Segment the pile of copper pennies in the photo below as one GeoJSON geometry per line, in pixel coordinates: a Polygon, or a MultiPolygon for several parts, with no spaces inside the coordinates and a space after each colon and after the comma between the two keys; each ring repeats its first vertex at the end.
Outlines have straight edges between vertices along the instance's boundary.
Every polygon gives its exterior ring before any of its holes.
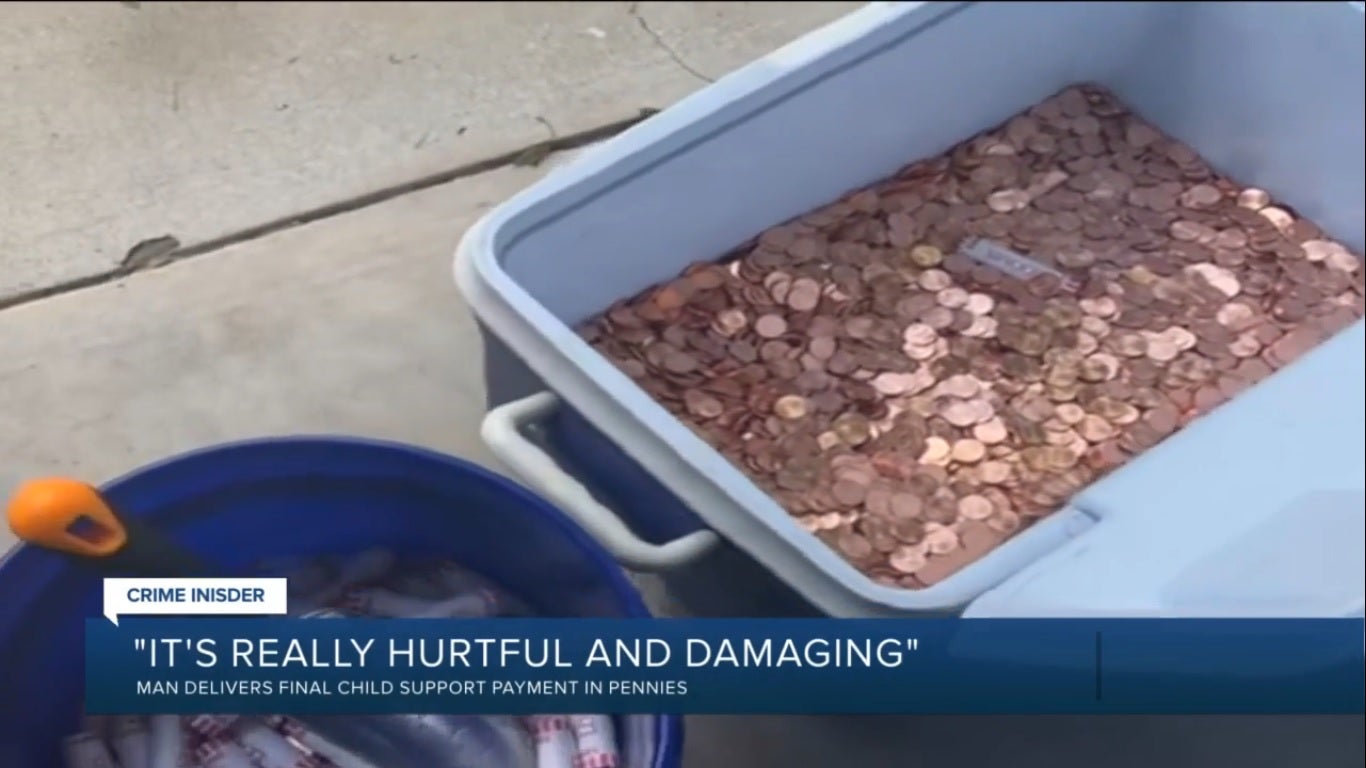
{"type": "Polygon", "coordinates": [[[915,589],[934,585],[1067,502],[1077,491],[1308,352],[1364,314],[1361,259],[1263,190],[1242,186],[1211,169],[1194,151],[1141,120],[1102,88],[1079,84],[933,159],[913,163],[890,178],[764,233],[719,262],[694,264],[678,278],[615,305],[581,329],[586,340],[747,474],[804,526],[879,584],[915,589]]]}

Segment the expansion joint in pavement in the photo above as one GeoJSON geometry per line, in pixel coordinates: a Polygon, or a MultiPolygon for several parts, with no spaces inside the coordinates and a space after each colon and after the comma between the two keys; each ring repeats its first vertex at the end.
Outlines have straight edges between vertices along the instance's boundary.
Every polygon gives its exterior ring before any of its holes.
{"type": "Polygon", "coordinates": [[[628,9],[628,13],[636,22],[640,29],[646,33],[661,50],[665,52],[674,63],[691,75],[706,83],[714,83],[715,79],[706,75],[688,63],[650,24],[640,12],[639,3],[632,2],[628,9]]]}
{"type": "Polygon", "coordinates": [[[643,121],[657,112],[656,108],[641,108],[637,115],[597,127],[557,137],[549,125],[553,137],[533,145],[354,197],[290,216],[243,229],[217,238],[184,246],[171,234],[144,240],[135,245],[116,268],[9,296],[0,297],[0,310],[107,283],[144,271],[157,268],[324,219],[348,213],[415,192],[510,166],[536,166],[553,153],[573,150],[605,140],[643,121]]]}

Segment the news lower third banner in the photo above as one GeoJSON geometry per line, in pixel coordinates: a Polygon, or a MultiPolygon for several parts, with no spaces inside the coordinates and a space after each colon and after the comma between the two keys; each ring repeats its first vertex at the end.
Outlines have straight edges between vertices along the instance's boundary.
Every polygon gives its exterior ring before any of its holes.
{"type": "Polygon", "coordinates": [[[1363,622],[1359,620],[655,620],[535,619],[456,620],[125,617],[117,626],[102,618],[86,622],[86,709],[90,714],[219,713],[372,714],[405,713],[895,713],[1363,713],[1363,622]]]}

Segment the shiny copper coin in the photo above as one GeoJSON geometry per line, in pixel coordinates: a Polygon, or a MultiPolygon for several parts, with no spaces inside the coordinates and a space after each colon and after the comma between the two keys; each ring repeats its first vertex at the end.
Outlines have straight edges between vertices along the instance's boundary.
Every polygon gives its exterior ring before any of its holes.
{"type": "Polygon", "coordinates": [[[821,296],[821,286],[816,281],[808,278],[802,278],[793,282],[786,298],[787,305],[796,312],[808,312],[814,310],[819,303],[821,296]]]}
{"type": "Polygon", "coordinates": [[[1264,190],[1253,188],[1248,188],[1239,192],[1236,199],[1237,205],[1244,208],[1252,210],[1259,210],[1269,205],[1271,201],[1270,195],[1264,190]]]}
{"type": "Polygon", "coordinates": [[[936,330],[929,325],[922,323],[916,323],[907,327],[903,333],[903,339],[906,344],[914,346],[926,346],[933,345],[938,338],[938,334],[936,330]]]}
{"type": "Polygon", "coordinates": [[[931,437],[926,440],[925,447],[919,459],[921,463],[941,466],[947,464],[951,455],[951,446],[949,442],[939,437],[931,437]]]}
{"type": "Polygon", "coordinates": [[[778,417],[787,420],[797,420],[805,417],[809,411],[808,400],[798,395],[787,395],[774,400],[773,411],[778,417]]]}
{"type": "Polygon", "coordinates": [[[873,549],[867,538],[853,531],[845,531],[839,535],[836,541],[837,548],[848,558],[855,561],[864,560],[873,554],[873,549]]]}
{"type": "Polygon", "coordinates": [[[988,446],[996,445],[1005,441],[1009,435],[1006,425],[1001,419],[993,417],[973,426],[973,436],[979,441],[988,446]]]}
{"type": "Polygon", "coordinates": [[[928,562],[925,551],[917,546],[904,546],[899,548],[890,556],[888,561],[889,565],[897,571],[904,574],[912,574],[924,568],[928,562]]]}
{"type": "Polygon", "coordinates": [[[1311,262],[1324,262],[1332,253],[1343,250],[1341,246],[1334,242],[1326,240],[1311,240],[1301,244],[1302,251],[1306,259],[1311,262]]]}
{"type": "Polygon", "coordinates": [[[863,503],[866,497],[867,491],[866,485],[853,480],[838,480],[831,487],[831,493],[837,503],[846,507],[854,507],[863,503]]]}
{"type": "Polygon", "coordinates": [[[966,400],[955,400],[946,404],[940,412],[940,416],[951,425],[958,427],[969,427],[978,423],[981,419],[981,413],[979,407],[966,400]]]}
{"type": "Polygon", "coordinates": [[[1013,466],[1006,461],[990,460],[978,465],[978,476],[982,482],[991,485],[998,485],[1007,482],[1013,476],[1013,466]]]}
{"type": "Polygon", "coordinates": [[[865,417],[855,414],[847,414],[838,418],[834,423],[832,428],[848,446],[859,446],[866,442],[871,436],[871,425],[865,417]]]}
{"type": "Polygon", "coordinates": [[[684,401],[689,413],[703,419],[713,419],[719,417],[724,411],[724,407],[720,400],[700,390],[687,390],[684,396],[684,401]]]}
{"type": "Polygon", "coordinates": [[[928,530],[925,535],[924,542],[929,553],[933,555],[943,555],[952,552],[958,548],[960,543],[956,533],[949,527],[940,527],[933,530],[928,530]]]}
{"type": "Polygon", "coordinates": [[[902,519],[912,519],[919,518],[923,511],[923,504],[920,497],[911,493],[894,493],[890,500],[890,512],[896,517],[902,519]]]}
{"type": "Polygon", "coordinates": [[[768,339],[775,339],[780,337],[787,332],[787,323],[781,315],[770,314],[759,316],[755,323],[755,331],[760,337],[768,339]]]}
{"type": "Polygon", "coordinates": [[[995,508],[991,501],[983,495],[971,494],[958,499],[958,512],[963,519],[980,521],[985,520],[994,514],[995,508]]]}
{"type": "Polygon", "coordinates": [[[1148,339],[1146,353],[1148,359],[1161,363],[1169,362],[1177,357],[1180,352],[1179,347],[1167,337],[1155,336],[1148,339]]]}
{"type": "Polygon", "coordinates": [[[730,308],[721,311],[717,314],[712,326],[720,334],[727,337],[733,337],[746,329],[749,323],[748,317],[741,309],[730,308]]]}
{"type": "Polygon", "coordinates": [[[942,393],[951,397],[962,399],[970,399],[976,397],[981,390],[981,383],[973,376],[960,374],[952,376],[941,382],[940,389],[942,393]]]}
{"type": "Polygon", "coordinates": [[[917,266],[924,268],[930,268],[938,266],[943,261],[943,253],[937,248],[931,245],[922,244],[914,247],[910,250],[909,255],[910,260],[917,266]]]}
{"type": "Polygon", "coordinates": [[[1207,184],[1198,184],[1186,190],[1180,197],[1180,204],[1186,207],[1200,209],[1214,206],[1222,200],[1223,195],[1215,186],[1207,184]]]}
{"type": "Polygon", "coordinates": [[[937,269],[929,269],[922,273],[918,279],[918,283],[921,288],[928,291],[938,292],[948,288],[952,285],[952,278],[947,272],[937,269]]]}
{"type": "Polygon", "coordinates": [[[1111,440],[1116,434],[1116,429],[1110,422],[1098,415],[1088,414],[1078,426],[1077,430],[1080,437],[1090,443],[1097,443],[1111,440]]]}
{"type": "Polygon", "coordinates": [[[1274,226],[1279,230],[1284,231],[1294,223],[1294,219],[1289,212],[1277,207],[1269,206],[1257,210],[1258,214],[1264,217],[1274,226]]]}
{"type": "Polygon", "coordinates": [[[1008,534],[1013,533],[1019,529],[1021,524],[1019,517],[1014,511],[1007,509],[997,509],[993,515],[986,520],[987,525],[992,529],[998,532],[1008,534]]]}
{"type": "Polygon", "coordinates": [[[979,462],[986,454],[986,445],[974,439],[962,439],[953,443],[951,449],[951,459],[961,464],[969,464],[979,462]]]}
{"type": "Polygon", "coordinates": [[[963,307],[972,314],[982,316],[987,315],[992,312],[996,305],[995,299],[990,295],[983,293],[970,293],[963,307]]]}

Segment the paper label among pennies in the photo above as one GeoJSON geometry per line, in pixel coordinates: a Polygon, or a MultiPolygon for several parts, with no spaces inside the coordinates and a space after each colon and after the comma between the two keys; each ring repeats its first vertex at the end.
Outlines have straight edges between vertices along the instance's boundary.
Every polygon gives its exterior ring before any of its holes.
{"type": "Polygon", "coordinates": [[[965,256],[982,265],[999,271],[1010,277],[1027,282],[1046,276],[1051,276],[1057,279],[1064,290],[1073,291],[1077,289],[1076,281],[1071,277],[1039,261],[1019,253],[1001,244],[985,239],[968,239],[960,247],[960,252],[965,256]]]}

